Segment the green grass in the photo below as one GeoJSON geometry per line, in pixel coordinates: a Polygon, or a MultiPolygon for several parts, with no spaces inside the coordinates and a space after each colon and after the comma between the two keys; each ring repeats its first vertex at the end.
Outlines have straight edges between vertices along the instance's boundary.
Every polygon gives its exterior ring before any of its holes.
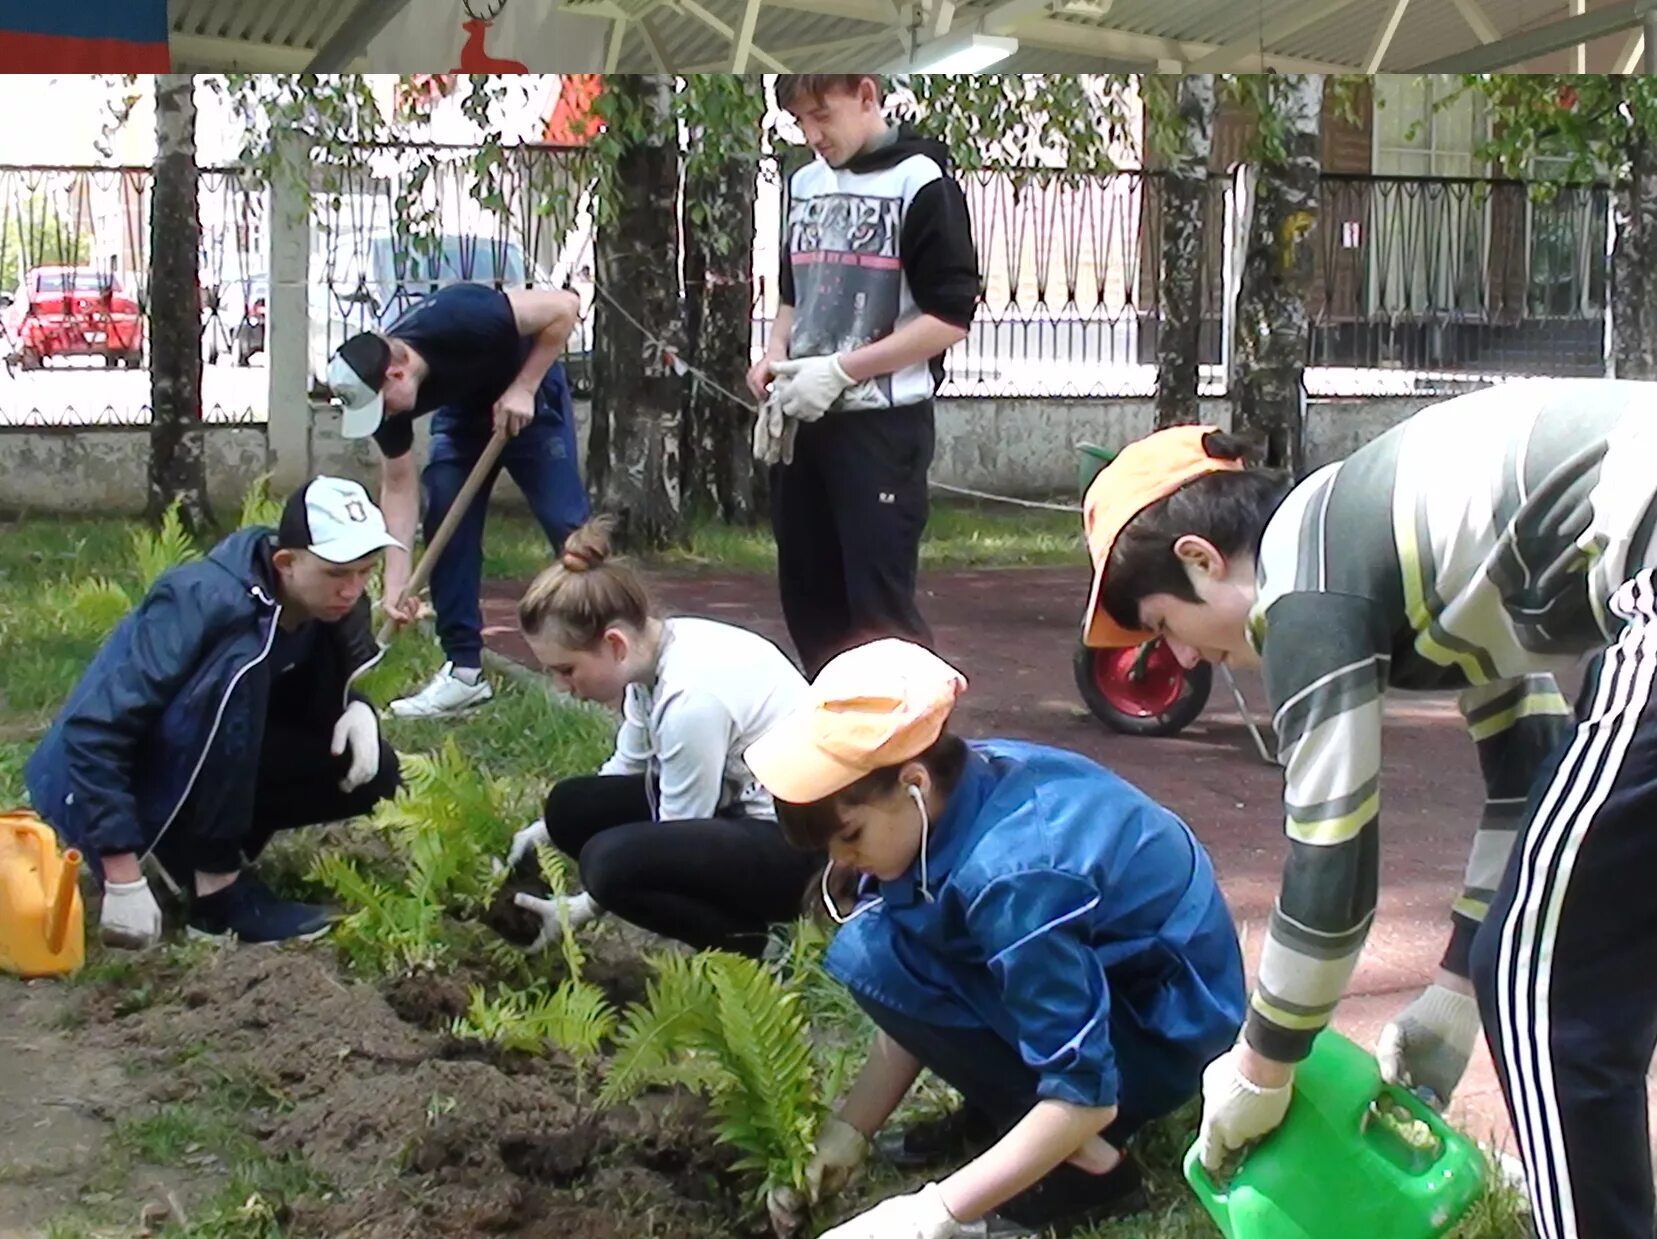
{"type": "MultiPolygon", "coordinates": [[[[1080,515],[991,504],[935,501],[922,550],[922,565],[933,568],[975,568],[1017,566],[1062,566],[1086,562],[1080,515]]],[[[744,529],[701,520],[691,528],[687,545],[650,558],[651,566],[674,570],[721,570],[763,573],[775,571],[775,545],[768,528],[744,529]]],[[[529,515],[511,511],[491,514],[485,540],[485,579],[523,580],[532,577],[548,564],[550,554],[544,534],[529,515]]]]}

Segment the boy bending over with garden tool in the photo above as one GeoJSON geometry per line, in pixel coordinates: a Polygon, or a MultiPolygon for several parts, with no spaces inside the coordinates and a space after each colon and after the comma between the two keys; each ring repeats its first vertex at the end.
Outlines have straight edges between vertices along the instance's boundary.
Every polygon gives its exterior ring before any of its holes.
{"type": "Polygon", "coordinates": [[[380,736],[376,711],[350,684],[378,659],[366,587],[384,549],[396,545],[379,511],[356,482],[321,476],[290,496],[276,530],[256,526],[228,536],[204,559],[167,570],[106,641],[25,767],[33,807],[103,880],[102,939],[108,945],[142,949],[162,934],[162,912],[140,866],[151,855],[188,900],[190,933],[260,943],[314,937],[331,924],[326,909],[279,898],[246,868],[277,830],[356,817],[395,793],[400,781],[396,755],[380,736]]]}
{"type": "Polygon", "coordinates": [[[959,1235],[1014,1236],[1054,1230],[1059,1234],[1145,1207],[1140,1172],[1126,1148],[1136,1130],[1195,1096],[1204,1066],[1236,1038],[1247,1000],[1235,927],[1204,850],[1181,820],[1105,769],[1068,752],[1014,741],[963,741],[945,730],[964,677],[918,645],[888,638],[846,652],[822,669],[807,705],[749,749],[748,764],[773,795],[789,839],[860,875],[859,902],[830,947],[826,968],[849,989],[879,1029],[864,1071],[822,1132],[808,1173],[809,1199],[781,1190],[769,1202],[779,1230],[796,1228],[806,1207],[843,1187],[868,1154],[869,1144],[925,1066],[964,1094],[966,1109],[948,1129],[897,1134],[886,1151],[901,1166],[935,1165],[941,1156],[986,1150],[950,1176],[883,1203],[828,1232],[829,1239],[939,1239],[959,1235]]]}
{"type": "Polygon", "coordinates": [[[1128,446],[1091,486],[1085,511],[1096,576],[1084,638],[1097,647],[1162,637],[1186,666],[1202,659],[1263,665],[1283,764],[1289,853],[1243,1041],[1205,1073],[1201,1157],[1211,1169],[1283,1121],[1294,1071],[1342,997],[1375,913],[1380,850],[1379,787],[1384,692],[1457,688],[1489,792],[1443,962],[1433,983],[1382,1032],[1377,1057],[1388,1080],[1448,1099],[1464,1070],[1482,1017],[1525,1165],[1537,1232],[1550,1238],[1651,1239],[1654,1213],[1644,1080],[1657,1039],[1657,904],[1629,885],[1657,868],[1657,582],[1657,386],[1604,380],[1539,380],[1499,385],[1430,406],[1341,462],[1294,483],[1285,475],[1242,467],[1242,444],[1208,427],[1175,427],[1128,446]],[[1572,720],[1550,674],[1593,655],[1572,720]]]}
{"type": "Polygon", "coordinates": [[[417,619],[421,605],[408,589],[413,566],[404,545],[412,546],[424,496],[425,537],[437,554],[430,571],[431,597],[445,662],[426,687],[390,704],[393,716],[430,719],[462,713],[492,699],[492,689],[482,674],[483,627],[479,598],[489,495],[502,467],[517,482],[556,555],[590,510],[578,467],[574,409],[562,355],[580,316],[580,298],[565,289],[501,289],[465,281],[443,287],[414,303],[382,332],[361,332],[345,341],[331,358],[327,382],[344,407],[340,430],[345,438],[373,437],[381,456],[381,502],[397,544],[387,551],[383,611],[401,625],[417,619]],[[432,414],[429,457],[423,471],[416,467],[415,421],[432,414]],[[459,511],[447,546],[437,547],[437,535],[454,508],[459,511]],[[468,504],[468,477],[482,467],[481,491],[468,504]]]}

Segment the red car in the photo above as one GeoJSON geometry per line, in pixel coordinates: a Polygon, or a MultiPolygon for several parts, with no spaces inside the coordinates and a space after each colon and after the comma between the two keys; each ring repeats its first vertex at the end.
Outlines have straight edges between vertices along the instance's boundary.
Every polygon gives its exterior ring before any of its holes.
{"type": "Polygon", "coordinates": [[[144,327],[142,312],[133,289],[119,274],[94,268],[49,266],[28,269],[16,294],[0,297],[0,323],[4,326],[10,360],[25,370],[37,369],[46,358],[66,356],[102,356],[106,367],[120,365],[135,368],[142,366],[144,327]]]}

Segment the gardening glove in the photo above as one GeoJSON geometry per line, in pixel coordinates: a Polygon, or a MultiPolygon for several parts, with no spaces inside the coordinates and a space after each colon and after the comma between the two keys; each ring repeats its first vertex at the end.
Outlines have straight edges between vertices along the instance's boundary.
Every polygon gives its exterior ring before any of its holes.
{"type": "Polygon", "coordinates": [[[349,793],[371,781],[379,772],[380,748],[377,718],[373,708],[364,701],[351,701],[335,724],[330,752],[337,757],[349,752],[350,760],[348,771],[339,784],[341,791],[349,793]]]}
{"type": "Polygon", "coordinates": [[[143,949],[154,945],[160,940],[162,931],[162,913],[146,879],[141,877],[133,882],[105,882],[101,914],[101,940],[107,946],[131,949],[143,949]]]}
{"type": "Polygon", "coordinates": [[[506,862],[506,869],[515,870],[522,859],[540,847],[550,846],[550,838],[544,820],[539,819],[514,833],[506,862]]]}
{"type": "Polygon", "coordinates": [[[766,466],[792,463],[794,442],[798,422],[783,414],[778,394],[774,391],[764,399],[757,412],[752,445],[754,458],[766,466]]]}
{"type": "Polygon", "coordinates": [[[1292,1095],[1292,1081],[1276,1088],[1264,1088],[1247,1079],[1240,1070],[1241,1046],[1211,1062],[1203,1074],[1203,1108],[1199,1137],[1199,1155],[1203,1165],[1211,1172],[1219,1172],[1230,1155],[1274,1130],[1284,1120],[1292,1095]]]}
{"type": "Polygon", "coordinates": [[[843,1190],[863,1164],[870,1150],[869,1140],[853,1126],[836,1116],[829,1116],[818,1134],[815,1151],[806,1168],[806,1192],[786,1186],[773,1189],[768,1195],[767,1203],[774,1229],[778,1235],[796,1234],[803,1225],[808,1208],[843,1190]]]}
{"type": "Polygon", "coordinates": [[[534,952],[556,944],[566,932],[573,932],[601,916],[603,911],[589,894],[540,898],[522,891],[514,895],[513,901],[516,906],[539,916],[542,921],[542,928],[536,940],[527,950],[534,952]]]}
{"type": "Polygon", "coordinates": [[[851,1220],[823,1234],[822,1239],[947,1239],[962,1234],[964,1229],[945,1204],[939,1184],[929,1183],[916,1193],[889,1199],[851,1220]]]}
{"type": "Polygon", "coordinates": [[[1383,1077],[1390,1083],[1418,1092],[1432,1106],[1441,1109],[1448,1103],[1467,1066],[1481,1024],[1475,999],[1436,984],[1430,986],[1383,1029],[1377,1044],[1377,1057],[1383,1077]]]}
{"type": "Polygon", "coordinates": [[[846,389],[854,385],[854,380],[844,371],[837,354],[817,357],[774,362],[772,369],[778,379],[777,386],[783,414],[804,421],[816,421],[830,408],[846,389]]]}

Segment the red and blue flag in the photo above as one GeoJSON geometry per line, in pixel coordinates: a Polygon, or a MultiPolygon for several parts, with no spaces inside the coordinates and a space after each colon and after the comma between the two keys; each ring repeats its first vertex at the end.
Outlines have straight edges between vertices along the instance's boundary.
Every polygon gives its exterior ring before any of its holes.
{"type": "Polygon", "coordinates": [[[33,73],[164,72],[169,71],[167,0],[0,0],[0,71],[33,73]]]}

